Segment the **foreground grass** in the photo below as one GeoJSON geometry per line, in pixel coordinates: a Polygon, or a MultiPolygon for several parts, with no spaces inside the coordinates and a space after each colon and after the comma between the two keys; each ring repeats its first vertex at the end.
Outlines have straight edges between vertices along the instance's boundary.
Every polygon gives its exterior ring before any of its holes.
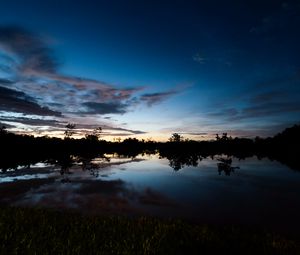
{"type": "Polygon", "coordinates": [[[299,240],[276,235],[267,231],[235,226],[215,226],[193,225],[177,220],[162,220],[146,217],[131,219],[116,216],[108,217],[101,216],[97,217],[86,217],[73,213],[64,213],[46,210],[4,207],[0,209],[0,254],[273,254],[285,254],[289,255],[300,254],[299,240]]]}

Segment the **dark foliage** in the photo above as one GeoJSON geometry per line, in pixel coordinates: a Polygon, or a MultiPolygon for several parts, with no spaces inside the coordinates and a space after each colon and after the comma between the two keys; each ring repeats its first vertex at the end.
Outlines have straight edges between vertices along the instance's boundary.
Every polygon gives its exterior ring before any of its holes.
{"type": "Polygon", "coordinates": [[[192,224],[179,220],[165,220],[147,217],[129,219],[124,217],[112,216],[105,216],[90,217],[68,212],[64,213],[44,210],[2,207],[0,211],[0,254],[240,254],[250,254],[291,255],[300,253],[299,238],[295,236],[275,233],[270,230],[248,226],[225,225],[221,226],[192,224]]]}
{"type": "Polygon", "coordinates": [[[159,153],[160,156],[168,159],[174,170],[178,170],[187,165],[196,166],[202,158],[211,157],[223,154],[229,157],[233,156],[242,159],[253,156],[260,158],[267,157],[287,165],[291,168],[296,170],[300,170],[300,162],[297,157],[297,148],[300,143],[300,126],[296,125],[285,130],[274,137],[265,139],[257,137],[254,139],[227,137],[226,133],[212,141],[197,141],[177,139],[170,139],[170,141],[165,143],[150,141],[140,141],[135,138],[130,138],[126,139],[122,142],[109,142],[102,140],[98,140],[95,134],[95,140],[88,137],[80,139],[74,139],[69,136],[67,139],[63,139],[46,137],[36,137],[25,135],[18,135],[8,132],[3,126],[0,130],[0,168],[4,171],[11,168],[16,168],[20,165],[25,166],[39,162],[43,162],[54,161],[59,162],[63,165],[64,161],[68,161],[71,155],[78,158],[90,158],[103,155],[105,153],[115,153],[130,157],[134,157],[141,153],[159,153]]]}

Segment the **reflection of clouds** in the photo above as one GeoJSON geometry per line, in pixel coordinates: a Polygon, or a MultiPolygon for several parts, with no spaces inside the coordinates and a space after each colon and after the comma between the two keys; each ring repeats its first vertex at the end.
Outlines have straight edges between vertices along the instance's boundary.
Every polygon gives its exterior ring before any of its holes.
{"type": "MultiPolygon", "coordinates": [[[[120,214],[124,213],[129,214],[151,214],[151,209],[157,207],[162,208],[175,207],[177,204],[165,195],[148,187],[143,190],[137,190],[132,186],[121,180],[78,180],[63,184],[57,181],[54,183],[53,178],[51,183],[41,181],[36,188],[30,188],[36,180],[29,180],[24,187],[28,187],[19,190],[21,191],[16,193],[19,196],[13,196],[9,195],[11,203],[16,206],[38,206],[61,209],[77,209],[85,213],[107,213],[120,214]]],[[[10,183],[11,190],[14,190],[14,187],[18,187],[19,183],[10,183]]]]}
{"type": "Polygon", "coordinates": [[[73,202],[76,197],[76,193],[73,192],[80,187],[80,184],[63,184],[59,182],[55,182],[49,185],[48,184],[41,186],[36,189],[32,189],[28,192],[21,198],[15,201],[13,205],[20,206],[37,206],[53,208],[62,209],[66,209],[77,208],[77,205],[73,202]]]}
{"type": "Polygon", "coordinates": [[[176,206],[176,202],[172,200],[163,194],[152,189],[148,187],[144,190],[144,192],[139,195],[139,202],[142,204],[150,205],[163,206],[172,206],[170,207],[176,206]]]}
{"type": "Polygon", "coordinates": [[[41,179],[47,179],[49,176],[49,174],[24,174],[26,175],[18,176],[10,176],[2,177],[0,180],[0,184],[3,183],[15,182],[16,181],[24,180],[41,179]]]}
{"type": "Polygon", "coordinates": [[[35,168],[36,166],[34,165],[29,168],[22,166],[22,168],[17,168],[13,170],[10,170],[6,172],[5,173],[0,170],[0,174],[1,178],[0,179],[0,183],[3,182],[11,182],[15,180],[30,179],[37,179],[53,177],[54,173],[53,174],[53,169],[49,168],[44,168],[46,169],[40,168],[35,168]]]}
{"type": "Polygon", "coordinates": [[[107,194],[117,194],[123,192],[124,192],[124,182],[120,180],[104,180],[106,181],[100,180],[96,180],[98,181],[81,181],[80,183],[82,184],[80,189],[76,191],[78,194],[85,195],[96,193],[107,194]]]}
{"type": "Polygon", "coordinates": [[[54,182],[54,178],[48,178],[46,179],[40,179],[22,180],[11,182],[1,183],[0,186],[0,203],[2,204],[6,204],[6,203],[10,204],[15,202],[21,199],[24,195],[25,194],[31,190],[36,189],[44,185],[49,184],[54,182]]]}

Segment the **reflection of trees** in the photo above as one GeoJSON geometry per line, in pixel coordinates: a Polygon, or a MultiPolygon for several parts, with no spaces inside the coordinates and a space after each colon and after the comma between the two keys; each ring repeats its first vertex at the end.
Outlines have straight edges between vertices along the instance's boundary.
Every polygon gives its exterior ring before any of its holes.
{"type": "MultiPolygon", "coordinates": [[[[55,159],[63,154],[77,155],[77,156],[88,153],[116,153],[133,157],[145,151],[157,153],[170,160],[170,165],[176,169],[182,168],[185,164],[189,165],[193,165],[194,154],[197,153],[205,157],[224,154],[239,158],[243,158],[255,156],[262,158],[266,157],[272,160],[276,160],[296,170],[300,171],[300,162],[298,158],[297,148],[300,142],[300,125],[296,125],[283,131],[273,137],[252,139],[244,138],[232,138],[225,133],[216,136],[216,140],[208,141],[199,141],[183,140],[180,134],[174,133],[169,142],[163,143],[150,140],[140,140],[133,138],[128,138],[121,142],[119,141],[114,143],[98,139],[102,130],[100,127],[91,132],[86,138],[78,139],[71,139],[75,131],[75,124],[67,123],[65,133],[65,139],[61,139],[53,137],[37,137],[26,135],[20,135],[9,132],[5,127],[0,125],[0,168],[2,172],[15,168],[21,165],[29,165],[38,162],[44,162],[49,159],[55,159]]],[[[220,164],[221,169],[225,170],[227,166],[220,164]]]]}
{"type": "Polygon", "coordinates": [[[201,162],[202,158],[200,155],[194,154],[171,154],[167,156],[167,158],[169,161],[169,165],[176,171],[180,170],[181,169],[186,166],[192,166],[197,167],[198,165],[199,159],[201,162]]]}
{"type": "Polygon", "coordinates": [[[60,166],[60,174],[61,174],[63,178],[61,181],[62,183],[70,182],[69,175],[71,174],[70,169],[75,163],[81,165],[83,171],[89,171],[92,176],[98,177],[101,166],[102,161],[110,162],[110,159],[102,155],[101,157],[97,155],[93,154],[81,156],[77,156],[65,154],[53,161],[60,166]]]}
{"type": "Polygon", "coordinates": [[[220,158],[216,159],[221,162],[217,163],[217,165],[219,174],[220,176],[223,171],[226,174],[224,175],[230,176],[230,174],[234,172],[235,169],[239,169],[239,167],[233,167],[232,164],[232,158],[230,157],[226,157],[228,158],[220,158]]]}
{"type": "Polygon", "coordinates": [[[101,158],[101,160],[106,162],[110,162],[110,160],[109,158],[104,156],[105,155],[101,155],[101,157],[98,156],[95,160],[95,157],[91,157],[85,156],[87,157],[81,157],[79,158],[79,162],[80,162],[82,166],[82,170],[85,171],[89,171],[92,176],[98,177],[99,176],[99,172],[101,168],[101,163],[103,162],[99,162],[101,158]]]}
{"type": "Polygon", "coordinates": [[[62,175],[62,179],[61,182],[66,183],[66,182],[70,182],[69,176],[70,172],[70,168],[71,168],[74,162],[74,160],[73,156],[69,155],[64,155],[57,160],[57,164],[61,167],[60,174],[62,175]]]}
{"type": "MultiPolygon", "coordinates": [[[[189,166],[197,167],[200,161],[201,161],[209,155],[205,155],[207,154],[202,155],[201,153],[193,153],[189,152],[185,153],[172,153],[164,154],[160,153],[161,158],[167,158],[169,161],[169,166],[173,168],[176,171],[189,166]]],[[[233,173],[235,169],[239,169],[239,167],[233,166],[232,165],[232,159],[231,155],[226,157],[216,158],[219,162],[217,163],[218,171],[221,176],[222,172],[229,176],[232,172],[233,173]]],[[[210,155],[211,160],[215,160],[215,155],[210,155]]]]}

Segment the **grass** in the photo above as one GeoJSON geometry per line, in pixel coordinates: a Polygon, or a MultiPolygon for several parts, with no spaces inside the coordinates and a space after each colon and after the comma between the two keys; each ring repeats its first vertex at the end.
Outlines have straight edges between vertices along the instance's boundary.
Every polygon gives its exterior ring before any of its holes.
{"type": "Polygon", "coordinates": [[[178,220],[165,220],[148,217],[130,219],[125,217],[111,216],[86,216],[69,212],[62,212],[40,209],[31,209],[7,207],[1,207],[0,212],[0,254],[240,254],[285,254],[289,255],[300,254],[300,248],[299,239],[293,239],[278,235],[266,230],[247,227],[228,226],[194,225],[178,220]]]}

